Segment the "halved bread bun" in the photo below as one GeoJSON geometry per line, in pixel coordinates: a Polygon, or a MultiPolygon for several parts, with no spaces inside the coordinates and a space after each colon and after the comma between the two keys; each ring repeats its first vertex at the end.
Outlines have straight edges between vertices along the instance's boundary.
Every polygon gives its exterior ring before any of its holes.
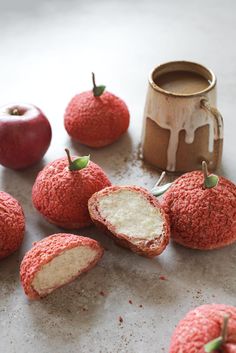
{"type": "Polygon", "coordinates": [[[82,273],[86,272],[90,269],[95,266],[102,256],[104,251],[98,242],[92,239],[76,235],[59,233],[47,237],[40,241],[35,243],[32,249],[27,252],[22,261],[20,268],[20,275],[22,284],[26,295],[31,299],[37,299],[46,296],[57,288],[62,286],[72,281],[82,273]]]}
{"type": "Polygon", "coordinates": [[[168,217],[156,198],[143,188],[135,186],[112,186],[95,193],[89,200],[88,207],[91,219],[97,226],[114,239],[116,243],[133,251],[143,256],[152,257],[159,255],[166,247],[169,241],[170,233],[170,229],[168,217]]]}

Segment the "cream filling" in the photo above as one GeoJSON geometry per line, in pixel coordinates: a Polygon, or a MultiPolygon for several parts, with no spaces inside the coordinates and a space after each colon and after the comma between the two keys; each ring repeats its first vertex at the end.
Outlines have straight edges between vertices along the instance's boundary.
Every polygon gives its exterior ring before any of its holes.
{"type": "Polygon", "coordinates": [[[34,278],[32,282],[32,287],[41,295],[47,294],[53,291],[55,288],[60,286],[68,282],[93,261],[96,256],[97,252],[93,249],[86,246],[79,246],[65,251],[57,256],[51,261],[43,266],[37,273],[34,278]]]}
{"type": "Polygon", "coordinates": [[[163,219],[159,209],[151,205],[142,194],[136,191],[132,191],[124,189],[100,197],[99,202],[99,210],[102,218],[104,218],[116,228],[116,232],[124,234],[129,237],[134,241],[138,238],[140,240],[153,240],[153,239],[161,236],[163,231],[163,219]]]}

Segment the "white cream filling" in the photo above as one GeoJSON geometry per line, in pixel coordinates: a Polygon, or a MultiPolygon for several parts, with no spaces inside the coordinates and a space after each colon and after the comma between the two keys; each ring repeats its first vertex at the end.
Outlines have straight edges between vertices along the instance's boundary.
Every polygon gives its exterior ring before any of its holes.
{"type": "Polygon", "coordinates": [[[32,287],[41,295],[43,295],[52,292],[54,288],[62,285],[70,281],[74,277],[83,269],[87,267],[94,259],[96,256],[97,252],[93,249],[87,246],[81,246],[65,251],[57,256],[51,261],[43,266],[37,273],[34,278],[32,282],[32,287]]]}
{"type": "Polygon", "coordinates": [[[113,192],[108,195],[101,196],[99,200],[99,210],[102,218],[104,218],[116,228],[116,232],[124,234],[135,241],[135,238],[146,240],[151,240],[162,235],[163,227],[163,219],[159,209],[151,205],[143,195],[136,191],[132,191],[125,189],[113,192]]]}

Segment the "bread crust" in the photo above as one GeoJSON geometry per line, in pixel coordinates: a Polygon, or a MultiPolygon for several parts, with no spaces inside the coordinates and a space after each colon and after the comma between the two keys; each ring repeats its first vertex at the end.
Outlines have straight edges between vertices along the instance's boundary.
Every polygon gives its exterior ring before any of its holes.
{"type": "Polygon", "coordinates": [[[164,210],[161,206],[157,198],[152,195],[145,189],[141,187],[135,186],[110,186],[112,187],[107,187],[100,191],[95,193],[89,200],[88,205],[90,216],[95,225],[114,240],[119,245],[123,247],[127,248],[136,253],[142,256],[150,258],[154,257],[161,254],[169,243],[170,233],[170,229],[169,220],[168,216],[164,210]],[[125,234],[117,233],[115,228],[112,224],[102,217],[99,211],[99,197],[107,195],[120,190],[126,190],[135,191],[139,193],[154,207],[158,208],[163,218],[163,231],[161,237],[153,240],[142,240],[141,238],[139,244],[134,244],[131,239],[125,234]]]}
{"type": "Polygon", "coordinates": [[[26,295],[31,299],[38,299],[43,297],[47,295],[48,293],[42,296],[33,288],[32,283],[35,276],[42,267],[44,265],[50,262],[56,257],[61,254],[65,251],[72,249],[76,247],[85,246],[89,247],[97,251],[97,255],[95,257],[92,262],[89,263],[87,267],[81,270],[66,283],[62,285],[54,286],[53,290],[63,286],[66,284],[71,282],[77,278],[81,274],[89,270],[96,265],[103,255],[104,250],[100,244],[96,240],[81,236],[70,234],[62,233],[58,233],[47,237],[38,242],[34,243],[33,247],[27,252],[22,261],[20,268],[20,276],[22,285],[26,295]]]}
{"type": "Polygon", "coordinates": [[[64,126],[69,135],[74,139],[85,145],[95,148],[99,148],[111,144],[120,138],[127,130],[129,126],[130,116],[127,106],[124,101],[110,92],[106,91],[99,97],[94,97],[92,90],[78,94],[72,98],[66,109],[64,117],[64,126]]]}
{"type": "Polygon", "coordinates": [[[162,205],[166,212],[170,216],[171,232],[171,238],[176,242],[186,247],[201,250],[211,250],[221,248],[236,242],[236,185],[229,180],[223,177],[219,177],[218,185],[209,189],[203,187],[204,177],[202,171],[192,171],[184,174],[174,181],[172,185],[163,196],[162,201],[162,205]]]}
{"type": "Polygon", "coordinates": [[[19,202],[9,194],[0,190],[0,260],[10,255],[18,249],[21,245],[24,237],[25,227],[25,219],[24,212],[19,202]]]}
{"type": "Polygon", "coordinates": [[[194,309],[188,312],[186,316],[179,322],[172,335],[169,353],[176,353],[205,352],[204,345],[221,335],[221,331],[223,320],[225,315],[229,316],[227,331],[226,342],[222,345],[221,350],[215,350],[212,352],[232,353],[236,353],[236,338],[235,334],[236,330],[236,307],[222,304],[205,304],[194,309]]]}
{"type": "MultiPolygon", "coordinates": [[[[91,161],[89,163],[85,168],[75,171],[70,171],[68,167],[68,159],[64,157],[56,160],[48,164],[39,172],[32,189],[32,199],[34,207],[50,222],[66,229],[77,229],[89,226],[92,223],[90,219],[87,207],[88,199],[92,196],[94,192],[101,190],[104,187],[112,185],[101,167],[91,161]]],[[[70,157],[74,160],[76,156],[70,157]]]]}

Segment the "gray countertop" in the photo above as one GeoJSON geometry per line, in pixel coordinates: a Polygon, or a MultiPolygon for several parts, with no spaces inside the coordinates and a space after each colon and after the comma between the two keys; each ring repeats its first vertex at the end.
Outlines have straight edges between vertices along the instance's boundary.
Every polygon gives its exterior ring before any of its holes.
{"type": "Polygon", "coordinates": [[[46,163],[64,155],[64,148],[69,147],[74,153],[83,154],[91,153],[91,158],[105,169],[114,184],[135,184],[151,188],[159,174],[138,160],[138,146],[140,139],[143,109],[147,85],[147,75],[154,66],[165,61],[180,59],[197,61],[213,69],[218,78],[218,105],[225,120],[225,137],[222,173],[236,183],[236,121],[235,117],[236,77],[236,2],[216,0],[183,1],[107,1],[44,0],[40,1],[6,1],[0,0],[1,19],[0,24],[0,105],[14,101],[35,103],[46,113],[53,127],[53,141],[42,163],[25,171],[17,172],[0,167],[0,189],[10,193],[22,203],[27,221],[25,238],[20,251],[0,262],[0,351],[7,353],[60,353],[64,352],[99,353],[156,353],[167,352],[172,331],[180,318],[190,309],[205,303],[218,303],[235,304],[236,283],[235,278],[236,245],[219,250],[208,252],[193,251],[171,243],[162,255],[152,260],[145,259],[116,246],[112,241],[92,227],[75,233],[91,236],[99,240],[107,249],[104,257],[97,267],[71,284],[58,290],[43,300],[34,302],[28,301],[23,293],[19,280],[19,265],[22,258],[33,242],[53,233],[60,232],[60,228],[48,224],[33,208],[31,202],[31,187],[38,172],[46,163]],[[112,146],[97,150],[92,150],[71,141],[63,128],[63,115],[65,107],[74,94],[91,88],[91,70],[97,74],[97,83],[107,84],[107,89],[121,97],[127,102],[131,115],[131,125],[128,133],[112,146]],[[165,276],[167,280],[161,280],[158,276],[165,276]],[[123,323],[119,323],[119,316],[123,317],[123,323]]]}

